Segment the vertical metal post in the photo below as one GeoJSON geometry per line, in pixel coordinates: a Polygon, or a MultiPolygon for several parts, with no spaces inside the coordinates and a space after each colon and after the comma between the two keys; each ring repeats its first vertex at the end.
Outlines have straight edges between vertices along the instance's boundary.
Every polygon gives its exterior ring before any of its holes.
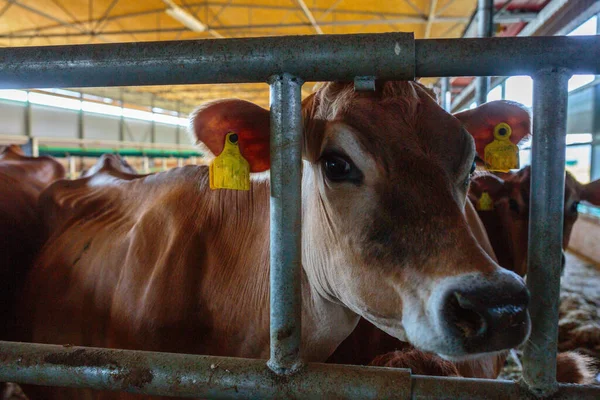
{"type": "Polygon", "coordinates": [[[532,391],[543,396],[550,394],[557,389],[556,374],[556,364],[558,329],[558,314],[563,226],[566,135],[566,127],[569,71],[549,69],[540,71],[534,75],[533,124],[531,182],[531,200],[530,213],[527,284],[532,300],[529,308],[532,322],[532,332],[524,350],[524,378],[532,391]]]}
{"type": "Polygon", "coordinates": [[[451,111],[451,99],[450,82],[450,78],[448,77],[445,77],[441,78],[441,101],[442,99],[441,105],[443,109],[449,112],[451,111]]]}
{"type": "Polygon", "coordinates": [[[289,374],[297,370],[302,364],[300,358],[301,325],[301,192],[302,138],[301,95],[302,79],[287,74],[273,76],[269,79],[271,111],[271,160],[270,239],[270,334],[271,352],[268,367],[278,374],[289,374]]]}
{"type": "MultiPolygon", "coordinates": [[[[78,109],[78,119],[77,132],[77,136],[80,140],[84,138],[84,121],[83,116],[84,118],[83,108],[78,109]]],[[[83,93],[79,92],[79,97],[80,101],[83,101],[83,93]]]]}
{"type": "MultiPolygon", "coordinates": [[[[123,114],[121,113],[119,124],[119,141],[123,142],[125,139],[125,134],[124,136],[125,130],[125,122],[123,114]]],[[[121,91],[120,99],[119,104],[122,109],[124,104],[123,99],[123,92],[121,91]]]]}
{"type": "MultiPolygon", "coordinates": [[[[590,171],[590,180],[592,181],[600,178],[600,85],[596,85],[591,88],[593,92],[592,108],[593,106],[592,125],[592,137],[591,148],[590,171]]],[[[600,30],[600,22],[599,25],[599,32],[600,30]]]]}
{"type": "Polygon", "coordinates": [[[75,157],[71,155],[68,156],[69,175],[69,179],[75,179],[76,177],[76,168],[75,157]]]}
{"type": "MultiPolygon", "coordinates": [[[[593,92],[593,104],[592,102],[593,109],[591,155],[590,164],[590,181],[600,179],[600,85],[596,85],[592,88],[593,92]]],[[[597,22],[597,34],[600,35],[600,22],[597,22]]],[[[597,16],[598,21],[600,21],[600,12],[597,16]]]]}
{"type": "MultiPolygon", "coordinates": [[[[478,23],[478,37],[493,37],[493,8],[494,10],[493,0],[478,0],[478,7],[477,11],[478,23]]],[[[476,102],[478,106],[486,102],[490,84],[490,77],[477,77],[476,92],[476,102]]]]}
{"type": "MultiPolygon", "coordinates": [[[[156,143],[156,123],[154,117],[151,122],[151,143],[156,143]]],[[[155,100],[155,95],[152,95],[151,100],[151,112],[154,116],[155,100]]]]}
{"type": "Polygon", "coordinates": [[[149,173],[149,157],[145,156],[142,158],[142,162],[143,168],[144,173],[149,173]]]}
{"type": "MultiPolygon", "coordinates": [[[[181,139],[180,135],[181,127],[178,123],[176,126],[176,144],[181,144],[181,139]]],[[[180,102],[177,102],[177,118],[180,118],[180,114],[181,104],[180,102]]]]}
{"type": "MultiPolygon", "coordinates": [[[[21,147],[25,155],[32,157],[39,157],[39,149],[38,144],[36,139],[32,137],[32,109],[31,104],[28,99],[25,105],[25,107],[23,119],[24,133],[28,138],[28,142],[21,147]]],[[[29,97],[29,91],[28,94],[29,97]]]]}

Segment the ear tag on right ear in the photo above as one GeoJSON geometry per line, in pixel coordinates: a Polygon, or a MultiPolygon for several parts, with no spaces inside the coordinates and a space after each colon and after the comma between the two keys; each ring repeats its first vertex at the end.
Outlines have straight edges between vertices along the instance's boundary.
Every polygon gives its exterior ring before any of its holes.
{"type": "Polygon", "coordinates": [[[239,148],[238,135],[230,131],[226,136],[224,146],[222,151],[212,162],[209,167],[210,188],[214,190],[219,189],[250,190],[250,167],[248,162],[242,155],[239,148]]]}
{"type": "Polygon", "coordinates": [[[510,141],[512,130],[508,124],[504,123],[500,123],[494,127],[494,140],[485,147],[484,154],[485,167],[490,171],[501,172],[508,172],[512,169],[519,169],[519,151],[517,146],[510,141]]]}
{"type": "Polygon", "coordinates": [[[494,209],[493,201],[492,201],[491,197],[488,192],[483,192],[477,204],[477,209],[481,211],[490,211],[494,209]]]}

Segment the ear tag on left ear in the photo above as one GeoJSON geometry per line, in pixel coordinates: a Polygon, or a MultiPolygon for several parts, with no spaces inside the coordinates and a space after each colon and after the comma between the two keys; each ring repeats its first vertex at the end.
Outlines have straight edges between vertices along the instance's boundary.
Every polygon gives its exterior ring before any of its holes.
{"type": "Polygon", "coordinates": [[[488,192],[483,192],[477,204],[477,209],[481,211],[490,211],[494,209],[493,201],[492,201],[491,197],[488,192]]]}
{"type": "Polygon", "coordinates": [[[485,147],[484,154],[485,167],[490,171],[501,172],[508,172],[512,169],[519,169],[519,151],[517,146],[510,141],[512,130],[507,123],[500,123],[494,127],[494,140],[485,147]]]}
{"type": "Polygon", "coordinates": [[[230,131],[226,136],[224,146],[222,151],[212,162],[209,167],[210,187],[212,190],[219,189],[250,190],[250,167],[248,162],[242,155],[239,148],[238,135],[230,131]]]}

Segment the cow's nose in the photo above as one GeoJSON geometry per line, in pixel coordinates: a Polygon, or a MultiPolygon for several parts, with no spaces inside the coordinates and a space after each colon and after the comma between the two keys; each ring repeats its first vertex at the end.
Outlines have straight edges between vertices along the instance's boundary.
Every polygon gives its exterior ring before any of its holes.
{"type": "Polygon", "coordinates": [[[490,280],[474,279],[468,279],[448,291],[443,308],[443,312],[447,322],[447,326],[451,334],[462,343],[464,350],[468,353],[475,353],[497,351],[518,346],[525,340],[529,333],[530,325],[528,310],[529,294],[522,281],[508,277],[503,276],[507,272],[501,272],[499,277],[495,277],[490,280]]]}

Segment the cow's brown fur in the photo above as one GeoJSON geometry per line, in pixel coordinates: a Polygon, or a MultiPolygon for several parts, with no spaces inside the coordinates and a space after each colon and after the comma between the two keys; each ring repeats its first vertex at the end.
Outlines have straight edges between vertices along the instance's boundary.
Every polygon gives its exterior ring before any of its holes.
{"type": "Polygon", "coordinates": [[[57,161],[49,157],[41,157],[37,158],[25,156],[18,146],[7,146],[0,155],[0,335],[0,339],[4,340],[13,338],[12,327],[14,320],[13,310],[16,299],[20,292],[27,273],[31,267],[33,259],[42,245],[43,236],[42,227],[37,211],[37,202],[40,192],[53,181],[64,177],[65,170],[57,161]]]}
{"type": "MultiPolygon", "coordinates": [[[[361,315],[388,332],[430,350],[468,357],[466,350],[443,337],[443,332],[423,310],[443,282],[457,282],[469,275],[490,283],[489,291],[526,293],[522,280],[513,274],[501,271],[473,236],[463,212],[475,144],[459,120],[444,112],[421,86],[412,82],[386,82],[374,93],[356,93],[349,84],[327,84],[303,104],[306,121],[303,158],[302,347],[306,361],[324,361],[355,327],[361,315]],[[334,184],[324,177],[321,159],[328,148],[342,151],[364,174],[361,184],[334,184]]],[[[49,188],[40,199],[51,234],[30,278],[23,314],[28,318],[29,341],[246,357],[269,357],[269,275],[269,181],[254,181],[249,192],[209,190],[207,167],[190,166],[128,180],[103,173],[73,181],[60,181],[49,188]]],[[[245,120],[235,115],[239,101],[222,102],[217,106],[230,113],[215,124],[192,123],[199,138],[204,127],[218,126],[229,132],[228,120],[240,125],[245,120]]],[[[192,116],[198,122],[215,110],[208,104],[192,116]]],[[[257,119],[268,118],[268,113],[247,107],[244,112],[257,119]]],[[[82,397],[66,389],[52,392],[61,398],[82,397]]],[[[258,148],[269,141],[252,132],[258,148]]],[[[505,334],[503,338],[522,342],[527,333],[514,339],[505,334]]],[[[266,122],[253,120],[252,126],[264,126],[266,122]]]]}

